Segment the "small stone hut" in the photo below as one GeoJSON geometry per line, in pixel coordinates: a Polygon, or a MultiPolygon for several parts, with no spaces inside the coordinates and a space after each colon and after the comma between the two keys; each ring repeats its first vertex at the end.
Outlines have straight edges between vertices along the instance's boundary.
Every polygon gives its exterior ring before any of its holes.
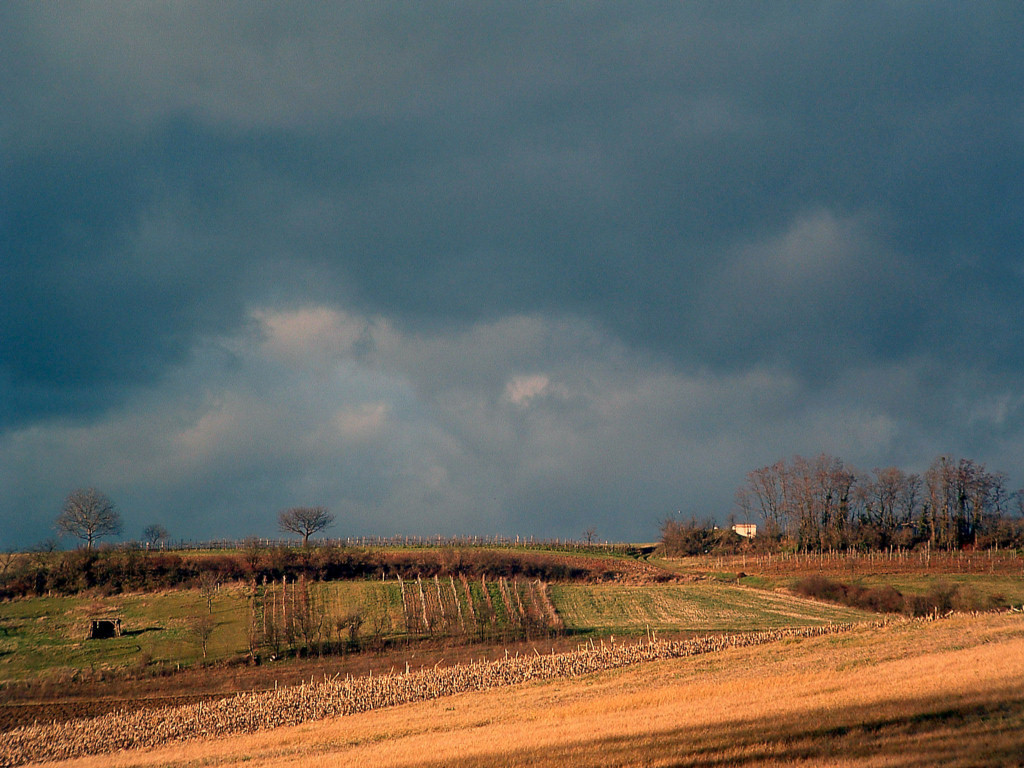
{"type": "Polygon", "coordinates": [[[122,636],[122,623],[120,618],[93,618],[91,622],[89,636],[90,639],[106,639],[122,636]]]}

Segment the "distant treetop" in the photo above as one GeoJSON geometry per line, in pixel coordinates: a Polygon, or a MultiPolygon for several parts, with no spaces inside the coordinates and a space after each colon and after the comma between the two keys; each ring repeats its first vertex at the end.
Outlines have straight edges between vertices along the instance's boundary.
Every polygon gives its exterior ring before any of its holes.
{"type": "Polygon", "coordinates": [[[279,526],[282,531],[302,535],[302,547],[308,547],[308,542],[311,535],[328,527],[334,523],[334,517],[325,507],[318,506],[314,507],[295,507],[279,512],[279,526]]]}
{"type": "Polygon", "coordinates": [[[70,534],[86,542],[86,548],[91,550],[95,541],[105,536],[119,534],[122,526],[120,515],[112,501],[103,493],[93,488],[74,490],[65,500],[62,511],[54,522],[58,532],[70,534]]]}

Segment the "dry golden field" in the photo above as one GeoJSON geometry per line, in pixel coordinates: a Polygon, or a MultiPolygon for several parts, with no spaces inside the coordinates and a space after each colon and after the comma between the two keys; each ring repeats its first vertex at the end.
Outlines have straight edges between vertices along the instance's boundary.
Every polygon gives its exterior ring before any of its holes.
{"type": "Polygon", "coordinates": [[[855,765],[859,766],[1024,765],[1024,618],[1019,614],[986,614],[926,622],[910,622],[814,638],[794,639],[680,659],[650,662],[575,678],[533,682],[404,705],[247,735],[192,741],[146,751],[128,751],[59,763],[68,766],[326,766],[582,766],[855,765]]]}

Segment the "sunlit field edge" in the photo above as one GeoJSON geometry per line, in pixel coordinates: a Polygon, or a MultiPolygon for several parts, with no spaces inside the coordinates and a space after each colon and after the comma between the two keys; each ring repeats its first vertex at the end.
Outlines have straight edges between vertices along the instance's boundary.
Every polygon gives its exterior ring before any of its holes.
{"type": "Polygon", "coordinates": [[[1014,765],[1024,753],[1024,621],[1019,614],[989,614],[910,624],[646,664],[576,679],[532,683],[486,692],[461,695],[244,736],[184,743],[151,751],[134,751],[68,761],[66,766],[212,766],[244,764],[266,767],[348,765],[372,766],[625,765],[820,765],[922,766],[927,765],[1014,765]]]}

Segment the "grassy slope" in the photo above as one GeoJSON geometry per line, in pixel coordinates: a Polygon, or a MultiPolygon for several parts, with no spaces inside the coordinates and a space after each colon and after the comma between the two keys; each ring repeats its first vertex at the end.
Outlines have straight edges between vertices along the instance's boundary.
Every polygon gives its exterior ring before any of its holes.
{"type": "MultiPolygon", "coordinates": [[[[1024,604],[1024,583],[1020,571],[1022,561],[1004,554],[993,569],[989,557],[934,559],[930,572],[915,557],[889,573],[890,561],[805,558],[766,561],[765,557],[697,558],[655,562],[659,565],[696,576],[721,571],[731,579],[741,570],[754,575],[739,578],[738,585],[709,580],[683,585],[552,585],[551,595],[568,628],[577,632],[640,634],[646,630],[719,631],[855,620],[865,615],[849,609],[800,600],[770,590],[790,586],[803,574],[825,571],[835,578],[871,586],[890,584],[906,593],[925,593],[937,583],[959,584],[968,592],[1000,597],[1003,604],[1024,604]],[[975,574],[951,572],[974,563],[975,574]]],[[[0,604],[0,681],[28,679],[42,675],[53,680],[67,679],[80,669],[89,673],[107,668],[126,668],[146,662],[191,665],[201,658],[201,647],[188,630],[188,618],[206,610],[198,591],[171,591],[163,593],[126,595],[103,598],[35,598],[0,604]],[[87,618],[96,615],[121,615],[130,634],[114,641],[86,641],[87,618]]],[[[313,585],[337,616],[356,610],[364,616],[364,637],[378,623],[389,635],[406,629],[396,584],[370,581],[355,581],[313,585]],[[387,615],[382,625],[375,619],[387,615]]],[[[242,587],[225,587],[216,597],[214,611],[218,623],[208,650],[211,661],[238,657],[246,652],[247,605],[242,587]]],[[[487,582],[498,622],[504,622],[505,609],[495,582],[487,582]]],[[[479,580],[470,581],[477,602],[483,600],[479,580]]]]}
{"type": "Polygon", "coordinates": [[[129,752],[74,761],[75,766],[126,766],[231,765],[243,762],[258,768],[340,765],[381,766],[546,766],[615,765],[752,766],[811,765],[894,766],[1018,764],[1024,749],[1024,622],[1019,615],[985,615],[800,641],[648,664],[571,680],[543,682],[425,702],[242,737],[188,743],[146,752],[129,752]]]}
{"type": "MultiPolygon", "coordinates": [[[[0,604],[0,620],[5,631],[0,637],[0,679],[18,679],[48,670],[53,674],[70,674],[77,669],[86,670],[129,666],[147,655],[157,662],[190,664],[202,656],[201,648],[188,630],[189,618],[208,612],[207,604],[197,590],[112,596],[103,598],[59,597],[32,598],[0,604]],[[126,634],[120,638],[98,641],[87,639],[89,619],[94,616],[117,616],[123,619],[126,634]]],[[[246,647],[245,622],[245,598],[241,588],[225,587],[214,597],[213,612],[217,625],[207,650],[211,658],[227,657],[246,647]]]]}
{"type": "MultiPolygon", "coordinates": [[[[73,597],[35,598],[0,604],[0,619],[5,630],[0,639],[0,680],[24,679],[42,674],[61,677],[73,677],[74,671],[129,667],[147,660],[157,663],[190,665],[201,659],[201,647],[188,628],[189,619],[208,610],[199,591],[185,590],[95,598],[73,597]],[[121,616],[128,634],[118,639],[92,641],[85,638],[89,616],[121,616]]],[[[777,594],[712,582],[685,585],[556,585],[551,588],[552,598],[567,627],[578,632],[641,633],[647,629],[695,631],[738,630],[856,620],[867,614],[777,594]]],[[[379,617],[387,613],[387,634],[405,631],[397,585],[372,581],[318,583],[313,587],[332,615],[339,617],[356,610],[364,616],[363,633],[368,635],[379,617]]],[[[223,587],[213,601],[217,625],[208,648],[209,660],[229,659],[246,653],[248,609],[243,586],[223,587]]],[[[507,612],[496,582],[487,583],[498,624],[508,623],[507,612]]],[[[477,595],[478,609],[484,604],[482,591],[477,595]]],[[[436,590],[432,581],[424,586],[427,591],[436,590]]],[[[479,582],[473,581],[470,589],[479,590],[479,582]]]]}
{"type": "MultiPolygon", "coordinates": [[[[146,662],[188,666],[202,659],[201,645],[189,629],[190,618],[207,612],[206,602],[197,590],[175,590],[166,592],[98,597],[42,597],[0,603],[0,681],[22,680],[42,676],[51,679],[71,679],[78,669],[90,673],[100,670],[126,668],[146,662]],[[95,616],[117,616],[123,618],[126,636],[107,640],[87,640],[89,618],[95,616]]],[[[369,638],[380,627],[386,637],[403,634],[406,630],[399,589],[395,582],[361,581],[341,581],[313,584],[311,590],[335,620],[355,611],[363,617],[362,635],[369,638]]],[[[223,587],[214,599],[213,611],[217,624],[207,649],[210,662],[234,658],[246,654],[248,609],[245,587],[237,585],[223,587]]],[[[486,583],[500,625],[509,621],[496,582],[486,583]]],[[[423,583],[428,599],[436,602],[436,585],[430,581],[423,583]]],[[[478,580],[470,583],[481,611],[483,596],[478,580]]],[[[334,638],[338,634],[333,625],[325,630],[334,638]]],[[[464,591],[460,583],[456,589],[464,601],[464,591]]],[[[463,614],[469,614],[469,607],[463,603],[463,614]]],[[[267,598],[268,613],[274,603],[267,598]]]]}
{"type": "Polygon", "coordinates": [[[716,574],[728,580],[736,579],[739,573],[748,574],[738,579],[738,583],[770,589],[792,587],[799,579],[812,574],[820,574],[834,580],[868,587],[891,586],[905,594],[926,594],[937,586],[953,585],[983,598],[994,597],[999,604],[1018,606],[1024,605],[1024,559],[1012,552],[974,554],[946,553],[935,555],[928,561],[916,554],[900,560],[890,560],[881,555],[852,557],[806,555],[784,559],[778,557],[752,556],[700,557],[661,559],[652,558],[651,562],[667,570],[686,575],[716,574]]]}
{"type": "Polygon", "coordinates": [[[647,629],[694,631],[735,631],[863,620],[874,616],[860,611],[797,598],[789,595],[708,581],[693,584],[634,586],[604,585],[556,585],[551,588],[552,598],[567,627],[580,632],[593,629],[626,633],[642,632],[647,629]]]}
{"type": "MultiPolygon", "coordinates": [[[[207,613],[207,603],[198,590],[173,590],[164,592],[130,594],[105,597],[47,597],[18,600],[0,604],[0,681],[25,679],[44,673],[49,676],[72,677],[75,670],[89,671],[130,667],[145,660],[168,665],[190,665],[202,659],[201,645],[189,629],[190,618],[207,613]],[[86,639],[91,616],[121,616],[127,634],[119,638],[104,640],[86,639]]],[[[396,585],[365,581],[316,584],[313,588],[336,616],[357,610],[365,617],[363,632],[369,632],[375,618],[386,613],[389,617],[388,627],[403,629],[402,613],[396,585]]],[[[217,623],[206,652],[210,661],[234,658],[247,652],[248,607],[245,588],[239,585],[224,586],[213,599],[213,613],[217,623]]]]}

